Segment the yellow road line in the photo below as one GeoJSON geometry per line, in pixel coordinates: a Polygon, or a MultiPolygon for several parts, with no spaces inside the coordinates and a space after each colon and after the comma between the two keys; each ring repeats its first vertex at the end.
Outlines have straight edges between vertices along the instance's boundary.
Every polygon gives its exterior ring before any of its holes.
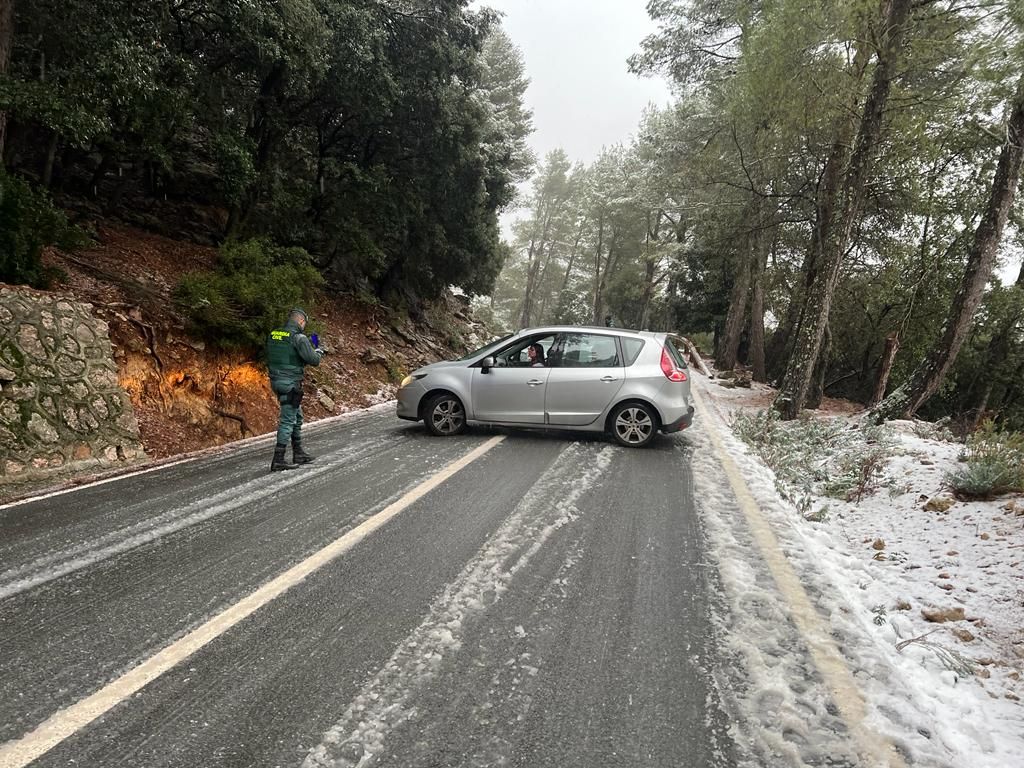
{"type": "Polygon", "coordinates": [[[795,571],[783,552],[771,525],[762,513],[742,474],[726,449],[721,436],[712,424],[702,397],[693,386],[693,396],[704,417],[700,423],[706,430],[763,559],[770,571],[783,598],[788,604],[791,617],[805,641],[815,665],[821,674],[863,757],[877,766],[892,768],[905,768],[906,764],[892,743],[865,723],[867,707],[864,699],[842,654],[831,637],[830,629],[815,608],[795,571]]]}
{"type": "Polygon", "coordinates": [[[0,746],[0,768],[23,768],[189,657],[270,602],[352,548],[401,512],[462,469],[481,457],[505,439],[502,435],[491,439],[430,477],[383,510],[266,584],[119,678],[86,698],[56,713],[27,734],[0,746]]]}

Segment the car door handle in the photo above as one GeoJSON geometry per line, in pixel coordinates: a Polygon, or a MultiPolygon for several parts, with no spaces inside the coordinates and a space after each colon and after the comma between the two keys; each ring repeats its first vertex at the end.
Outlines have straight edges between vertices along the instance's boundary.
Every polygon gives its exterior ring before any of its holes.
{"type": "Polygon", "coordinates": [[[537,379],[532,379],[527,382],[528,386],[534,387],[536,386],[544,383],[543,380],[537,379]]]}
{"type": "Polygon", "coordinates": [[[616,377],[608,375],[601,378],[600,381],[605,382],[610,382],[617,381],[617,377],[616,377]]]}

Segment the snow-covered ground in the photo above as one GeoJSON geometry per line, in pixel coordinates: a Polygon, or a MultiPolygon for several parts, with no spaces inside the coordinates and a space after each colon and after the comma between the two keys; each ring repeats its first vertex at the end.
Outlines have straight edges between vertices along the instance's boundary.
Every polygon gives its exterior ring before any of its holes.
{"type": "MultiPolygon", "coordinates": [[[[737,663],[736,672],[720,683],[724,696],[755,726],[752,733],[738,734],[750,765],[864,765],[866,756],[855,738],[845,738],[850,702],[839,702],[833,674],[822,670],[794,615],[793,601],[765,560],[713,453],[712,432],[718,434],[737,465],[758,508],[848,670],[863,705],[863,727],[883,744],[881,764],[981,768],[1024,768],[1024,564],[1024,497],[1006,497],[986,502],[955,500],[943,480],[958,464],[961,445],[923,436],[922,425],[898,421],[886,428],[892,444],[863,496],[847,501],[825,496],[822,483],[800,489],[785,485],[731,430],[737,416],[768,408],[773,394],[768,388],[725,389],[715,380],[693,377],[704,407],[688,437],[694,447],[694,475],[709,543],[719,569],[725,604],[720,608],[724,649],[737,663]]],[[[854,440],[856,415],[822,410],[813,417],[844,419],[854,440]]]]}

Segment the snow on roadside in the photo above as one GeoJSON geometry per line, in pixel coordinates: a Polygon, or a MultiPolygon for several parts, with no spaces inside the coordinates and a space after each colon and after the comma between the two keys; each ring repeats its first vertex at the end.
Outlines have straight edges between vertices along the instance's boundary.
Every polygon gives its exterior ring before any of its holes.
{"type": "MultiPolygon", "coordinates": [[[[772,393],[765,388],[727,390],[698,376],[694,378],[708,406],[701,415],[722,433],[764,515],[770,520],[788,557],[830,626],[870,707],[869,725],[894,743],[910,765],[1024,768],[1024,683],[1024,514],[1024,498],[982,502],[956,502],[943,486],[943,477],[957,465],[960,445],[920,436],[914,422],[894,422],[888,430],[897,454],[883,463],[871,491],[856,502],[828,498],[817,484],[803,513],[778,493],[777,478],[728,427],[736,415],[767,408],[772,393]],[[954,619],[939,623],[925,619],[936,611],[947,612],[954,619]]],[[[774,626],[753,638],[757,618],[748,611],[736,620],[746,632],[730,649],[747,667],[749,691],[739,695],[748,715],[760,720],[762,743],[752,750],[764,760],[768,751],[782,764],[797,765],[823,757],[813,748],[825,720],[814,689],[792,691],[780,684],[769,644],[784,641],[775,606],[752,571],[755,559],[735,536],[737,527],[712,480],[700,478],[713,470],[700,455],[706,445],[697,445],[695,469],[711,546],[716,552],[726,593],[732,592],[732,613],[743,612],[742,600],[751,601],[774,626]],[[793,725],[776,724],[777,742],[764,735],[773,728],[772,719],[757,714],[759,698],[772,697],[776,711],[791,718],[803,712],[805,733],[793,737],[793,725]]]]}

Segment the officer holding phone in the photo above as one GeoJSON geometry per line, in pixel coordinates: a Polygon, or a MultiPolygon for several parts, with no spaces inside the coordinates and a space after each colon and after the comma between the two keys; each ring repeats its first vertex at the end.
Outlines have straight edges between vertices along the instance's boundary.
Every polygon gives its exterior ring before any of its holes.
{"type": "Polygon", "coordinates": [[[303,391],[302,387],[305,366],[310,365],[318,366],[324,354],[304,332],[307,322],[307,316],[304,310],[295,307],[289,314],[286,324],[270,333],[267,344],[267,359],[271,387],[278,399],[280,406],[280,413],[274,457],[271,466],[271,471],[288,470],[313,461],[314,457],[306,453],[302,447],[301,432],[303,421],[301,406],[303,391]],[[285,463],[285,453],[290,439],[292,447],[292,464],[285,463]]]}

